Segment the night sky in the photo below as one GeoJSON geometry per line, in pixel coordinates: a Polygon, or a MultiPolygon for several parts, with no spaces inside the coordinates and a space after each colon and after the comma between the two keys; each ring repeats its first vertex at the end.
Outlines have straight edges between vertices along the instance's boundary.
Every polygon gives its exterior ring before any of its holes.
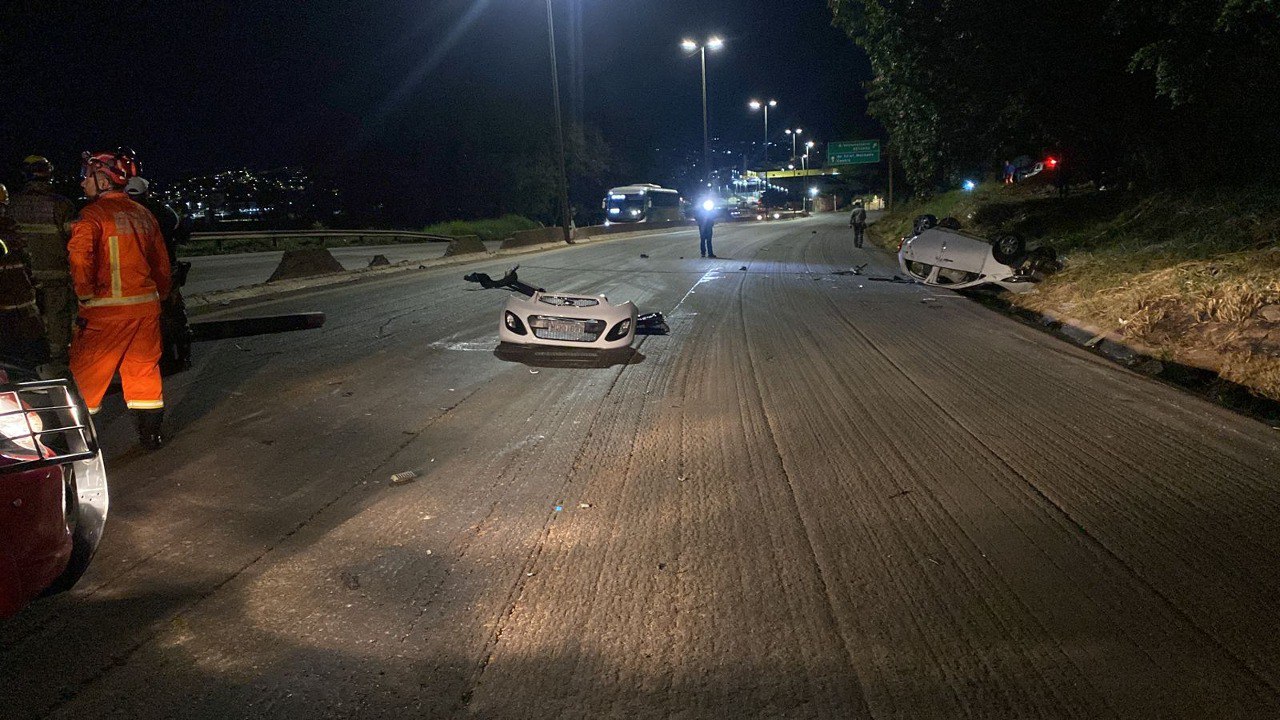
{"type": "MultiPolygon", "coordinates": [[[[466,171],[467,152],[502,134],[546,133],[551,114],[545,7],[541,0],[394,0],[218,3],[170,0],[86,5],[78,10],[55,3],[15,2],[0,11],[5,91],[0,110],[0,145],[14,164],[29,152],[42,152],[70,171],[81,149],[130,145],[140,153],[148,175],[160,180],[242,166],[262,169],[295,163],[335,182],[357,202],[384,200],[415,221],[438,214],[453,175],[466,171]]],[[[599,127],[619,155],[675,143],[701,148],[698,60],[685,57],[678,45],[682,37],[724,36],[727,49],[708,57],[712,133],[730,139],[755,139],[762,133],[761,116],[746,109],[749,98],[773,96],[781,103],[770,119],[773,128],[801,125],[818,141],[866,132],[861,84],[870,75],[866,60],[848,38],[832,27],[825,1],[727,0],[555,0],[564,111],[599,127]]]]}

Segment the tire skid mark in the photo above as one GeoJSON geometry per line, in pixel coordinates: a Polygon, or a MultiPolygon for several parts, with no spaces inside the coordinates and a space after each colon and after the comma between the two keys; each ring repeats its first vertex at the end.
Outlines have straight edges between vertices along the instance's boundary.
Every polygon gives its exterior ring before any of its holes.
{"type": "MultiPolygon", "coordinates": [[[[1181,539],[1169,533],[1170,519],[1187,516],[1187,511],[1198,511],[1202,518],[1207,510],[1214,516],[1222,514],[1220,510],[1212,509],[1180,488],[1190,488],[1187,474],[1173,474],[1173,467],[1190,467],[1196,458],[1205,458],[1202,467],[1214,467],[1221,458],[1210,456],[1196,443],[1175,443],[1171,440],[1166,441],[1167,430],[1162,432],[1143,418],[1143,423],[1114,424],[1110,427],[1118,436],[1137,427],[1153,427],[1149,434],[1167,447],[1166,455],[1169,459],[1153,474],[1152,468],[1142,464],[1127,464],[1134,477],[1147,478],[1149,482],[1138,485],[1128,484],[1117,488],[1141,494],[1137,501],[1124,501],[1122,494],[1102,492],[1102,487],[1084,483],[1069,488],[1090,501],[1085,508],[1091,504],[1123,517],[1134,527],[1146,527],[1143,540],[1161,551],[1168,558],[1181,562],[1183,567],[1198,567],[1206,574],[1226,574],[1235,584],[1219,588],[1218,592],[1235,593],[1232,603],[1216,602],[1215,607],[1229,605],[1242,608],[1254,604],[1266,594],[1267,580],[1256,575],[1258,571],[1269,572],[1270,567],[1256,567],[1246,570],[1245,566],[1232,563],[1212,563],[1206,568],[1204,550],[1213,549],[1218,558],[1231,558],[1245,550],[1252,550],[1252,557],[1274,556],[1274,550],[1265,543],[1270,535],[1263,534],[1253,537],[1235,529],[1232,524],[1207,526],[1202,523],[1181,525],[1197,529],[1202,540],[1193,546],[1202,552],[1189,554],[1193,544],[1182,541],[1175,545],[1169,542],[1181,539]],[[1257,591],[1247,596],[1239,594],[1239,589],[1254,587],[1257,591]],[[1166,510],[1166,518],[1152,510],[1166,510]],[[1156,487],[1165,492],[1155,493],[1156,487]]],[[[1084,455],[1095,459],[1094,471],[1099,477],[1124,476],[1115,472],[1115,459],[1098,455],[1088,444],[1072,443],[1064,434],[1067,429],[1050,422],[1039,422],[1036,426],[1044,428],[1051,437],[1062,441],[1058,453],[1065,457],[1084,455]]],[[[1233,473],[1228,467],[1215,473],[1215,478],[1222,477],[1225,484],[1255,497],[1264,508],[1272,496],[1262,492],[1246,478],[1266,476],[1233,473]]],[[[1183,620],[1191,623],[1199,631],[1213,637],[1216,645],[1224,649],[1232,646],[1202,622],[1195,621],[1193,615],[1161,590],[1156,590],[1162,601],[1171,603],[1183,620]]],[[[1159,585],[1146,572],[1157,572],[1167,576],[1173,569],[1167,562],[1165,568],[1151,568],[1145,572],[1129,560],[1122,559],[1126,571],[1141,579],[1144,585],[1155,590],[1159,585]]],[[[1233,652],[1230,656],[1257,677],[1265,677],[1266,660],[1260,658],[1250,659],[1233,652]]],[[[1106,400],[1096,395],[1079,399],[1081,406],[1105,417],[1106,400]]],[[[1122,557],[1106,541],[1091,533],[1091,539],[1116,557],[1122,557]]],[[[1275,612],[1273,607],[1255,609],[1254,616],[1263,616],[1275,612]]],[[[942,363],[949,368],[946,374],[962,370],[961,363],[942,363]]],[[[984,384],[976,380],[971,386],[986,395],[984,384]]],[[[1268,678],[1264,685],[1275,695],[1275,683],[1268,678]]],[[[1053,495],[1037,485],[1036,490],[1047,497],[1053,495]]],[[[1083,525],[1072,513],[1067,513],[1074,524],[1083,525]]],[[[999,454],[999,450],[988,442],[988,450],[999,454]]],[[[1212,609],[1196,608],[1202,613],[1212,613],[1212,609]]],[[[1057,505],[1062,506],[1062,500],[1050,498],[1057,505]]],[[[1218,618],[1208,614],[1211,625],[1218,618]]],[[[1027,473],[1019,471],[1018,478],[1025,478],[1027,473]]],[[[976,434],[970,427],[965,432],[976,434]]]]}
{"type": "MultiPolygon", "coordinates": [[[[824,621],[834,628],[840,628],[827,570],[822,567],[813,543],[813,530],[797,497],[794,478],[787,468],[787,463],[777,438],[776,422],[761,390],[762,383],[757,358],[757,353],[751,342],[751,334],[746,324],[746,311],[743,295],[746,283],[740,279],[737,290],[737,301],[741,335],[747,351],[746,355],[751,381],[748,385],[755,394],[755,399],[764,413],[765,428],[777,465],[784,477],[791,503],[790,511],[794,513],[803,528],[807,544],[806,559],[821,585],[824,596],[826,613],[824,621]]],[[[858,711],[873,719],[876,715],[867,704],[863,683],[858,679],[856,692],[861,704],[858,711]]],[[[855,678],[859,677],[847,636],[840,631],[841,645],[855,678]]]]}
{"type": "MultiPolygon", "coordinates": [[[[1068,511],[1016,468],[974,430],[938,402],[915,378],[913,374],[888,355],[839,309],[828,294],[827,299],[837,311],[836,316],[873,349],[914,387],[919,396],[940,411],[959,429],[974,441],[978,443],[1033,493],[1074,527],[1079,533],[1161,602],[1172,613],[1246,673],[1266,688],[1274,698],[1280,697],[1272,683],[1222,641],[1208,631],[1139,571],[1092,533],[1068,511]]],[[[942,364],[955,368],[957,364],[949,362],[944,353],[942,364]]]]}
{"type": "MultiPolygon", "coordinates": [[[[809,333],[809,337],[792,341],[786,345],[792,348],[802,348],[809,351],[815,367],[819,367],[822,356],[817,336],[809,333]]],[[[935,529],[913,504],[908,504],[907,511],[916,515],[916,521],[908,525],[922,527],[924,532],[935,538],[934,547],[945,547],[935,529]]],[[[862,408],[862,415],[875,419],[876,414],[871,407],[865,405],[854,388],[849,388],[839,395],[862,408]]],[[[964,654],[972,659],[985,657],[981,647],[974,645],[969,633],[959,633],[963,640],[969,644],[968,649],[964,654]]],[[[888,573],[889,581],[895,583],[900,597],[906,598],[918,596],[919,592],[897,582],[898,574],[888,573]]],[[[930,596],[944,596],[948,593],[956,592],[955,587],[946,587],[929,577],[927,580],[932,586],[929,592],[930,596]]],[[[928,547],[921,545],[909,535],[904,535],[899,540],[914,548],[914,553],[918,556],[927,555],[928,547]]],[[[897,447],[889,446],[895,457],[886,460],[885,467],[911,464],[908,458],[897,454],[897,447]]],[[[926,644],[923,649],[930,654],[933,660],[933,665],[945,671],[947,667],[942,656],[937,654],[932,646],[926,644]]],[[[909,616],[914,623],[919,637],[928,637],[929,633],[927,628],[919,623],[918,617],[914,612],[909,616]]],[[[836,404],[826,409],[823,417],[834,417],[842,414],[842,405],[836,404]]],[[[947,686],[953,690],[965,682],[964,677],[947,673],[951,679],[947,686]]],[[[864,443],[865,447],[878,448],[877,438],[867,437],[864,443]]],[[[889,546],[877,544],[882,556],[889,556],[889,546]]],[[[987,664],[985,672],[989,675],[994,674],[996,667],[987,664]]],[[[963,705],[959,695],[953,695],[953,701],[958,706],[963,705]]],[[[823,404],[831,395],[821,395],[816,399],[823,404]]],[[[962,577],[958,580],[972,584],[972,578],[962,577]]],[[[962,625],[961,619],[957,617],[952,619],[958,627],[962,625]]],[[[885,428],[881,431],[892,437],[892,430],[885,428]]],[[[1011,707],[1017,706],[1012,704],[1006,695],[1005,704],[1011,707]]],[[[796,386],[794,392],[802,393],[804,388],[796,386]]],[[[851,427],[860,432],[859,425],[852,423],[851,427]]],[[[839,442],[840,438],[836,436],[835,441],[839,442]]],[[[789,329],[799,332],[794,327],[789,329]]],[[[978,589],[972,586],[973,592],[978,589]]],[[[888,513],[888,505],[884,509],[888,513]]],[[[888,494],[888,488],[884,494],[888,494]]]]}

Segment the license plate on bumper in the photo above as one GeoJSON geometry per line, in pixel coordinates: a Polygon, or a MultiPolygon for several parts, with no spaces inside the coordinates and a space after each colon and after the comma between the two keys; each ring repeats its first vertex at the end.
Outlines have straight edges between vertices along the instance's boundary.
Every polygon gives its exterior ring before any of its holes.
{"type": "Polygon", "coordinates": [[[541,339],[575,342],[595,342],[603,331],[604,322],[599,320],[581,320],[566,318],[535,317],[531,319],[530,324],[535,336],[541,339]]]}

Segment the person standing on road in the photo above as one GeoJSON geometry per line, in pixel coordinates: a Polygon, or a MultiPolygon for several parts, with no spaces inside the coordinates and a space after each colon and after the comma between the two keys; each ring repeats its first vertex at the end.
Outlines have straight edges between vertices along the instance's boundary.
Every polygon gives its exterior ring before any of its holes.
{"type": "Polygon", "coordinates": [[[137,173],[137,163],[129,151],[83,153],[81,186],[90,201],[74,224],[68,248],[72,278],[80,306],[77,328],[71,347],[71,370],[91,413],[97,413],[112,377],[119,371],[126,403],[134,413],[142,447],[152,450],[162,447],[163,393],[159,364],[161,353],[160,302],[169,296],[171,279],[168,257],[160,227],[150,212],[123,193],[127,181],[137,173]]]}
{"type": "Polygon", "coordinates": [[[70,235],[70,226],[76,215],[75,204],[54,192],[52,186],[53,165],[44,156],[32,155],[24,159],[22,168],[26,182],[23,190],[12,198],[11,215],[16,222],[30,256],[32,274],[37,284],[37,298],[47,336],[49,365],[40,369],[40,374],[47,378],[66,377],[69,371],[69,351],[76,309],[76,300],[70,277],[67,246],[70,235]]]}
{"type": "Polygon", "coordinates": [[[35,287],[30,265],[30,258],[16,224],[8,214],[10,201],[8,189],[0,184],[0,360],[24,367],[34,368],[47,360],[48,350],[46,337],[37,304],[35,287]]]}
{"type": "Polygon", "coordinates": [[[713,230],[716,218],[715,204],[713,200],[707,199],[702,202],[697,213],[697,220],[699,228],[701,256],[705,258],[717,258],[712,249],[712,242],[713,230]]]}
{"type": "Polygon", "coordinates": [[[171,285],[169,297],[162,302],[161,322],[162,340],[161,372],[164,377],[191,368],[191,355],[192,335],[181,289],[185,282],[191,263],[178,261],[176,249],[190,239],[191,232],[189,223],[171,207],[157,199],[150,191],[150,182],[139,175],[129,179],[125,187],[126,194],[151,212],[156,219],[164,239],[171,271],[171,285]]]}
{"type": "Polygon", "coordinates": [[[850,227],[854,229],[854,243],[856,248],[862,248],[863,246],[867,215],[860,198],[853,203],[853,209],[850,218],[850,227]]]}

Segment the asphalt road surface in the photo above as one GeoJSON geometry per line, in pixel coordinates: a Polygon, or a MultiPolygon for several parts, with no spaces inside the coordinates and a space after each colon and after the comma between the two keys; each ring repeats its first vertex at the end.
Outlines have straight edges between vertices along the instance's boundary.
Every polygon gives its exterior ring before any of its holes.
{"type": "Polygon", "coordinates": [[[843,215],[806,220],[719,228],[716,260],[697,259],[694,231],[613,240],[523,257],[520,277],[548,288],[598,292],[667,313],[672,334],[641,338],[631,359],[587,363],[577,356],[498,357],[494,351],[503,292],[478,290],[460,279],[468,269],[502,272],[500,264],[424,270],[230,310],[231,314],[325,310],[324,330],[201,344],[196,368],[166,385],[175,440],[156,455],[139,454],[117,396],[104,419],[113,494],[107,533],[93,568],[74,593],[40,602],[0,627],[0,713],[6,718],[948,718],[1280,718],[1280,491],[1280,432],[1130,373],[953,294],[872,279],[894,273],[887,253],[853,249],[843,215]],[[412,469],[417,480],[393,486],[390,475],[412,469]],[[832,274],[866,262],[865,276],[832,274]]]}
{"type": "MultiPolygon", "coordinates": [[[[278,267],[283,251],[183,257],[183,260],[191,262],[193,267],[184,291],[188,296],[212,291],[232,289],[265,282],[278,267]]],[[[368,267],[370,261],[377,255],[385,255],[391,263],[441,258],[448,246],[446,242],[332,248],[330,252],[346,269],[351,270],[368,267]]],[[[500,243],[485,243],[494,251],[500,243]]]]}

